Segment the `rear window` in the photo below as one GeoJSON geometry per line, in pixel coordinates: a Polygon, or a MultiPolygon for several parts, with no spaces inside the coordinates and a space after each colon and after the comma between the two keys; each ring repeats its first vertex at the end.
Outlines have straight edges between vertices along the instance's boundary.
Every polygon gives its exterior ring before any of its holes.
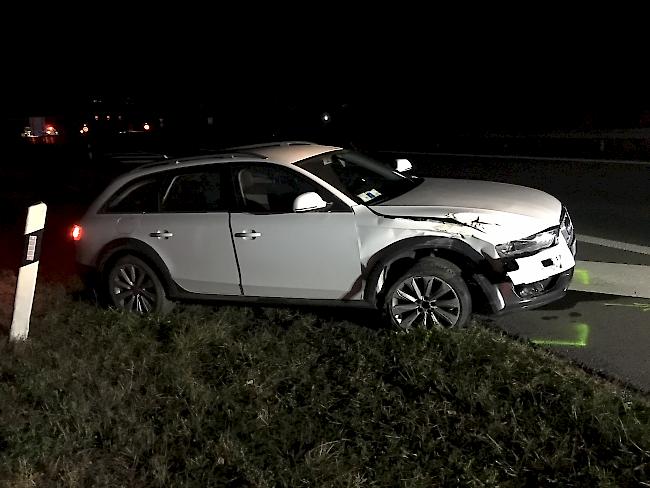
{"type": "Polygon", "coordinates": [[[153,213],[158,212],[158,196],[159,186],[157,178],[147,178],[135,181],[128,184],[123,187],[108,201],[103,210],[104,213],[153,213]]]}
{"type": "Polygon", "coordinates": [[[222,194],[221,181],[221,174],[217,171],[209,171],[207,172],[196,172],[176,175],[164,184],[165,191],[162,197],[161,212],[216,212],[225,210],[225,205],[222,194]]]}

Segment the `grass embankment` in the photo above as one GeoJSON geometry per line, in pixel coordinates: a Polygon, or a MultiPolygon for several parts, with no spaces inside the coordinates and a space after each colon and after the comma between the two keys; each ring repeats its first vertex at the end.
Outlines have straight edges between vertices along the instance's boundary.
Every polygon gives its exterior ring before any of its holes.
{"type": "Polygon", "coordinates": [[[63,288],[40,287],[29,342],[13,346],[0,339],[0,481],[7,486],[346,486],[540,486],[637,486],[650,476],[650,401],[618,386],[593,377],[555,357],[481,326],[465,331],[439,331],[398,334],[378,326],[373,315],[355,314],[355,323],[341,321],[341,314],[269,308],[179,306],[168,318],[137,318],[73,301],[63,288]]]}

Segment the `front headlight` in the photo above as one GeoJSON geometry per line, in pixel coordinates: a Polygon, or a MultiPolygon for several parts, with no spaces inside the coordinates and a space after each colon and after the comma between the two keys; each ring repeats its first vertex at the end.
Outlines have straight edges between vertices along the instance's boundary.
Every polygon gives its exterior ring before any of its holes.
{"type": "Polygon", "coordinates": [[[575,236],[574,229],[571,219],[567,210],[564,207],[562,219],[560,227],[560,231],[564,237],[566,241],[569,246],[571,245],[575,236]]]}
{"type": "Polygon", "coordinates": [[[497,253],[502,257],[515,257],[536,252],[543,249],[553,246],[556,242],[558,234],[558,228],[553,228],[523,239],[511,241],[504,244],[497,245],[496,248],[497,253]]]}

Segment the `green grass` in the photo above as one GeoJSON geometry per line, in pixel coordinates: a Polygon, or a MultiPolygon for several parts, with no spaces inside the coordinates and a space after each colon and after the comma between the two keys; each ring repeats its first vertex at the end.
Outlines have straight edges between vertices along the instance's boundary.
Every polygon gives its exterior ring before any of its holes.
{"type": "Polygon", "coordinates": [[[25,344],[0,343],[0,484],[13,487],[42,486],[292,486],[638,486],[650,476],[650,402],[636,393],[594,377],[549,354],[481,326],[465,331],[440,331],[400,334],[380,327],[375,316],[356,312],[354,323],[341,320],[345,313],[300,311],[293,309],[184,306],[165,318],[137,318],[72,300],[63,288],[41,287],[29,339],[25,344]]]}

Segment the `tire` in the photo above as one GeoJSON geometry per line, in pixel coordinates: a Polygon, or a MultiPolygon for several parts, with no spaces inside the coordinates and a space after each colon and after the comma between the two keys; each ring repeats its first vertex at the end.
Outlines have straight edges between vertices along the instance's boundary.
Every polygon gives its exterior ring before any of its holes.
{"type": "Polygon", "coordinates": [[[149,265],[139,258],[131,255],[127,255],[120,258],[112,264],[108,272],[106,280],[107,294],[110,304],[120,309],[145,315],[150,314],[165,314],[173,308],[173,302],[167,299],[164,288],[157,274],[149,265]]]}
{"type": "Polygon", "coordinates": [[[431,328],[462,328],[466,326],[471,315],[472,305],[471,295],[467,286],[461,275],[461,270],[451,262],[436,257],[430,257],[422,259],[396,280],[388,290],[384,303],[384,311],[393,326],[401,330],[408,331],[416,327],[431,328]]]}

